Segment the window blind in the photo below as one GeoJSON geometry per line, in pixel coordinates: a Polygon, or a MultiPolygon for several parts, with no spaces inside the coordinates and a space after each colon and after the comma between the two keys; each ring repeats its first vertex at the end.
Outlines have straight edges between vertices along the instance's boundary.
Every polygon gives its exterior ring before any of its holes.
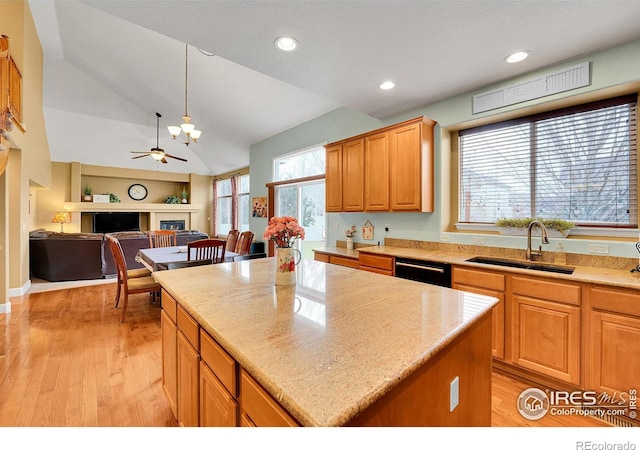
{"type": "Polygon", "coordinates": [[[566,219],[584,226],[637,227],[637,97],[633,95],[579,106],[472,129],[464,130],[459,133],[460,174],[459,221],[469,223],[492,223],[501,218],[536,217],[566,219]]]}

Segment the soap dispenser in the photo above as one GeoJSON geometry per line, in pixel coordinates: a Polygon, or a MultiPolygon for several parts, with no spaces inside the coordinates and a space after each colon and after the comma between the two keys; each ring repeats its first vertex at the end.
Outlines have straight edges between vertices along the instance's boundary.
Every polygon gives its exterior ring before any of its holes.
{"type": "Polygon", "coordinates": [[[559,241],[555,250],[555,263],[563,265],[566,264],[566,253],[563,244],[559,241]]]}

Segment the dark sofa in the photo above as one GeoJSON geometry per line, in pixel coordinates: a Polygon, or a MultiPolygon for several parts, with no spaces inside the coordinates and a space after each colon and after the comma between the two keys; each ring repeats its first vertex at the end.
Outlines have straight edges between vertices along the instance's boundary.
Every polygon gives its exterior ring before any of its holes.
{"type": "MultiPolygon", "coordinates": [[[[30,268],[31,276],[50,281],[63,281],[97,279],[116,276],[115,266],[112,255],[103,233],[60,233],[43,230],[31,231],[29,240],[30,254],[30,268]]],[[[118,238],[122,246],[128,269],[143,267],[134,259],[139,249],[149,247],[148,235],[143,232],[110,233],[118,238]]],[[[177,231],[177,239],[178,245],[184,245],[188,242],[209,237],[206,233],[191,230],[177,231]]]]}

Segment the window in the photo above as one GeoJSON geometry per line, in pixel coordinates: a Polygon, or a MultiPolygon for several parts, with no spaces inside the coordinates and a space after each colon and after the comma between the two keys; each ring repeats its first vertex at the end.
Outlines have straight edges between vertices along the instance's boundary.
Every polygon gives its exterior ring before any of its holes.
{"type": "Polygon", "coordinates": [[[215,234],[226,235],[232,229],[237,229],[240,231],[245,231],[249,230],[249,221],[250,209],[249,198],[250,176],[249,174],[216,181],[216,221],[215,234]],[[236,201],[232,201],[235,190],[236,201]],[[237,187],[234,189],[234,182],[237,187]]]}
{"type": "Polygon", "coordinates": [[[627,96],[462,131],[459,133],[460,169],[459,223],[492,223],[501,218],[533,217],[566,219],[584,226],[637,227],[636,96],[627,96]]]}
{"type": "Polygon", "coordinates": [[[250,204],[249,194],[250,188],[250,176],[248,175],[238,176],[238,203],[237,201],[238,209],[237,213],[238,221],[238,228],[240,232],[249,230],[250,204]]]}
{"type": "Polygon", "coordinates": [[[217,181],[216,188],[217,202],[216,225],[216,234],[226,235],[232,228],[232,197],[231,180],[228,179],[217,181]]]}
{"type": "Polygon", "coordinates": [[[274,182],[286,182],[275,186],[275,216],[281,216],[286,215],[296,217],[298,221],[305,229],[305,239],[296,243],[304,258],[313,259],[313,249],[325,246],[324,236],[325,232],[325,182],[321,176],[325,174],[325,147],[315,147],[274,159],[274,182]]]}

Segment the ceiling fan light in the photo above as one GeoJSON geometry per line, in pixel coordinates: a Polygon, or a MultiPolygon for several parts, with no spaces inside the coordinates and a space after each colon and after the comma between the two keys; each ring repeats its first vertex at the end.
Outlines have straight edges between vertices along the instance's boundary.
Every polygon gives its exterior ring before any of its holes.
{"type": "Polygon", "coordinates": [[[170,134],[174,139],[180,134],[181,130],[181,128],[177,126],[168,126],[167,128],[170,134]]]}
{"type": "Polygon", "coordinates": [[[197,141],[201,135],[201,131],[196,129],[194,129],[191,133],[190,135],[193,140],[193,141],[197,142],[197,141]]]}
{"type": "Polygon", "coordinates": [[[180,125],[180,126],[182,130],[186,135],[190,135],[193,131],[195,129],[195,125],[194,125],[190,123],[184,123],[180,125]]]}
{"type": "Polygon", "coordinates": [[[159,161],[163,159],[164,157],[164,153],[163,151],[153,150],[151,152],[151,157],[157,161],[159,161]]]}

